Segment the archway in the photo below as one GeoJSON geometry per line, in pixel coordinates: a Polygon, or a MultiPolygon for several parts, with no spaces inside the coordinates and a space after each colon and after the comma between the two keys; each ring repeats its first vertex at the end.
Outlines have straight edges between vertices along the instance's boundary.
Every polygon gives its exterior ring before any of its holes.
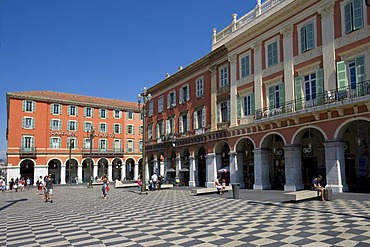
{"type": "Polygon", "coordinates": [[[72,158],[71,160],[67,160],[66,165],[66,170],[65,179],[66,183],[72,184],[75,179],[78,175],[78,164],[76,160],[72,158]]]}
{"type": "Polygon", "coordinates": [[[236,146],[237,157],[242,157],[242,160],[238,159],[238,163],[242,161],[242,180],[244,183],[246,189],[253,189],[254,177],[254,146],[253,142],[249,139],[248,138],[244,138],[240,140],[239,140],[236,146]]]}
{"type": "Polygon", "coordinates": [[[200,147],[200,148],[197,153],[198,165],[197,173],[198,177],[198,186],[202,187],[206,187],[206,151],[204,147],[200,147]]]}
{"type": "Polygon", "coordinates": [[[226,184],[229,184],[230,180],[230,154],[229,156],[230,151],[230,147],[227,142],[222,141],[216,144],[215,150],[216,154],[216,163],[217,175],[220,179],[218,180],[222,181],[224,179],[226,182],[226,184]]]}
{"type": "Polygon", "coordinates": [[[128,180],[134,180],[137,178],[134,178],[135,161],[134,159],[130,158],[126,160],[126,175],[125,179],[128,180]]]}
{"type": "Polygon", "coordinates": [[[122,162],[120,158],[114,158],[112,162],[112,179],[113,181],[118,180],[124,179],[126,178],[122,178],[122,173],[121,175],[122,169],[122,162]]]}
{"type": "Polygon", "coordinates": [[[178,174],[180,182],[181,185],[185,186],[189,186],[189,180],[190,162],[190,153],[188,149],[185,149],[183,156],[182,158],[181,156],[181,169],[179,169],[179,174],[178,174]]]}
{"type": "Polygon", "coordinates": [[[26,181],[28,177],[31,181],[31,185],[35,182],[34,179],[34,167],[35,165],[33,161],[29,159],[25,159],[27,160],[23,160],[20,165],[20,177],[25,179],[26,181]]]}
{"type": "Polygon", "coordinates": [[[82,163],[82,181],[85,182],[89,182],[90,180],[90,176],[94,181],[93,175],[94,163],[95,163],[93,159],[87,158],[82,163]]]}
{"type": "Polygon", "coordinates": [[[48,174],[50,174],[53,179],[53,183],[58,184],[60,184],[61,180],[61,163],[60,161],[56,159],[53,159],[48,162],[48,174]]]}
{"type": "Polygon", "coordinates": [[[105,158],[103,158],[98,161],[98,175],[100,179],[103,175],[108,175],[108,160],[105,158]]]}

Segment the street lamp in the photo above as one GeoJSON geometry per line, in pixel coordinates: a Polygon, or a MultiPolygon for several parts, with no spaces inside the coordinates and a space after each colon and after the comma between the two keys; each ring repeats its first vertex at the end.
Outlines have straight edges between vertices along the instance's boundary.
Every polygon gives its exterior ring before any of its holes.
{"type": "Polygon", "coordinates": [[[90,134],[89,136],[90,140],[90,151],[89,168],[89,173],[90,177],[89,182],[89,186],[87,187],[92,188],[92,178],[93,180],[92,171],[92,146],[94,135],[95,130],[94,129],[93,125],[91,125],[90,134]]]}
{"type": "Polygon", "coordinates": [[[142,183],[141,190],[140,194],[146,194],[146,187],[145,168],[146,159],[145,156],[145,151],[146,131],[146,103],[151,100],[152,97],[151,94],[148,94],[147,91],[146,87],[144,87],[142,93],[137,95],[139,96],[137,97],[138,101],[138,105],[143,118],[143,138],[142,157],[142,183]],[[141,103],[143,100],[143,105],[141,109],[141,103]]]}
{"type": "Polygon", "coordinates": [[[71,139],[69,141],[69,162],[68,160],[69,168],[69,185],[71,185],[71,179],[72,181],[71,174],[71,156],[72,146],[74,146],[74,141],[75,140],[71,139]]]}

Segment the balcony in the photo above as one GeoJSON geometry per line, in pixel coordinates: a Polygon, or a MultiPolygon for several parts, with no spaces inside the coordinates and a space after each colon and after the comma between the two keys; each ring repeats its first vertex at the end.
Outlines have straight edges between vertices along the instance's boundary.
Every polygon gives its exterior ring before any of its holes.
{"type": "Polygon", "coordinates": [[[224,130],[228,128],[229,126],[229,121],[223,121],[225,122],[217,123],[218,130],[224,130]]]}
{"type": "Polygon", "coordinates": [[[36,158],[37,151],[35,147],[20,147],[19,152],[20,157],[23,158],[36,158]]]}
{"type": "MultiPolygon", "coordinates": [[[[109,157],[115,157],[120,156],[118,157],[123,157],[124,153],[123,149],[119,148],[115,148],[117,149],[92,149],[91,155],[93,156],[91,157],[102,157],[100,156],[109,157]]],[[[82,149],[82,155],[84,158],[89,157],[90,157],[90,149],[82,149]]]]}
{"type": "Polygon", "coordinates": [[[322,94],[317,94],[313,97],[309,99],[305,98],[298,99],[281,104],[277,107],[268,107],[256,110],[255,113],[255,119],[258,120],[268,119],[273,117],[275,118],[281,115],[297,112],[304,110],[310,110],[311,108],[323,106],[336,103],[341,103],[341,105],[345,104],[350,101],[360,101],[362,97],[366,96],[370,96],[370,81],[365,81],[354,85],[337,89],[329,90],[322,94]]]}

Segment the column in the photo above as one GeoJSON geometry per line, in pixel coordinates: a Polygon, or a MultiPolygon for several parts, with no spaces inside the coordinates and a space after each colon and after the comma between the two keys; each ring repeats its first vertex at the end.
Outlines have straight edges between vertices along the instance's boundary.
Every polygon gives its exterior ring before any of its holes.
{"type": "Polygon", "coordinates": [[[287,102],[292,101],[295,99],[294,92],[294,74],[293,53],[293,36],[292,38],[293,29],[291,25],[289,25],[284,28],[281,32],[282,35],[283,33],[283,47],[284,55],[283,53],[284,59],[284,72],[285,94],[285,101],[287,102]]]}
{"type": "Polygon", "coordinates": [[[208,70],[211,72],[211,100],[210,104],[211,108],[210,115],[211,113],[211,131],[216,131],[217,129],[217,84],[217,67],[218,66],[214,65],[208,70]]]}
{"type": "Polygon", "coordinates": [[[77,169],[78,182],[81,183],[83,182],[82,177],[83,172],[82,174],[83,169],[82,164],[78,164],[77,169]]]}
{"type": "MultiPolygon", "coordinates": [[[[67,165],[63,164],[61,166],[60,176],[62,177],[60,177],[61,181],[60,184],[66,184],[66,179],[67,171],[66,166],[67,165]]],[[[71,179],[70,177],[69,179],[71,179]]]]}
{"type": "Polygon", "coordinates": [[[180,176],[179,175],[179,171],[181,168],[181,160],[180,153],[176,158],[176,177],[180,176]]]}
{"type": "Polygon", "coordinates": [[[237,78],[237,74],[236,76],[237,70],[237,57],[235,54],[230,56],[229,57],[228,59],[230,63],[230,127],[234,127],[237,126],[237,78]]]}
{"type": "Polygon", "coordinates": [[[158,161],[159,160],[155,159],[153,161],[154,165],[153,163],[154,168],[154,172],[158,175],[159,174],[159,170],[158,161]]]}
{"type": "Polygon", "coordinates": [[[335,24],[334,21],[334,1],[332,1],[320,9],[319,8],[318,12],[321,16],[322,36],[322,51],[323,63],[324,89],[327,90],[336,89],[336,75],[335,52],[335,45],[334,28],[335,24]]]}
{"type": "Polygon", "coordinates": [[[240,183],[240,188],[245,188],[244,178],[243,169],[244,153],[236,153],[237,165],[238,170],[236,174],[236,183],[240,183]]]}
{"type": "MultiPolygon", "coordinates": [[[[119,179],[120,181],[125,180],[126,180],[127,176],[126,172],[127,170],[127,164],[125,163],[126,164],[122,164],[122,165],[119,169],[121,169],[121,177],[119,177],[119,179]]],[[[120,172],[118,170],[116,171],[120,172]]]]}
{"type": "Polygon", "coordinates": [[[149,181],[149,169],[148,160],[145,160],[145,180],[147,184],[149,181]]]}
{"type": "Polygon", "coordinates": [[[229,157],[230,175],[230,183],[239,183],[242,185],[243,180],[242,175],[243,171],[242,164],[242,160],[238,159],[238,154],[235,152],[234,151],[230,151],[229,153],[229,157]]]}
{"type": "Polygon", "coordinates": [[[108,165],[108,178],[111,182],[113,180],[113,176],[111,175],[113,175],[112,170],[112,165],[110,162],[108,165]]]}
{"type": "Polygon", "coordinates": [[[139,163],[135,163],[134,170],[134,180],[137,180],[139,176],[138,171],[139,173],[139,163]]]}
{"type": "Polygon", "coordinates": [[[348,187],[346,183],[345,168],[345,160],[344,149],[345,143],[341,141],[328,141],[324,142],[325,150],[326,177],[326,187],[331,187],[334,192],[341,193],[345,191],[348,191],[348,187]]]}
{"type": "Polygon", "coordinates": [[[261,49],[262,43],[260,42],[256,42],[258,43],[255,43],[253,47],[252,47],[254,51],[254,81],[255,101],[255,108],[256,110],[261,109],[263,108],[263,104],[262,83],[262,53],[261,49]]]}
{"type": "Polygon", "coordinates": [[[206,154],[206,187],[214,187],[214,182],[216,178],[217,171],[216,166],[216,155],[213,153],[210,153],[206,154]]]}
{"type": "Polygon", "coordinates": [[[195,162],[195,158],[194,156],[190,156],[189,159],[190,164],[189,171],[189,187],[196,187],[195,178],[195,171],[196,173],[195,164],[196,166],[195,162]]]}
{"type": "Polygon", "coordinates": [[[284,186],[284,190],[287,191],[295,191],[304,189],[304,185],[302,181],[302,176],[301,155],[301,146],[299,145],[285,145],[284,148],[285,171],[285,180],[286,182],[284,186]]]}
{"type": "MultiPolygon", "coordinates": [[[[93,182],[95,178],[97,175],[98,177],[98,164],[96,163],[95,165],[95,161],[93,165],[92,163],[93,169],[93,175],[92,173],[93,177],[93,182]]],[[[88,179],[90,179],[89,177],[88,179]]]]}
{"type": "Polygon", "coordinates": [[[160,161],[160,175],[163,176],[164,176],[165,172],[165,168],[164,161],[160,161]]]}
{"type": "Polygon", "coordinates": [[[254,149],[254,153],[255,173],[254,175],[255,179],[254,184],[254,189],[257,190],[271,189],[271,185],[269,181],[269,154],[270,150],[266,149],[254,149]]]}

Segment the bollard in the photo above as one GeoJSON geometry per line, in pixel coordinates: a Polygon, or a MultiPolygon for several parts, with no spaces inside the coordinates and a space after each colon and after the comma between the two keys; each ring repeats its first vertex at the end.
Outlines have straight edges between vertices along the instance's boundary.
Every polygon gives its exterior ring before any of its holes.
{"type": "Polygon", "coordinates": [[[233,183],[232,186],[233,195],[233,199],[239,199],[239,193],[240,183],[233,183]]]}

